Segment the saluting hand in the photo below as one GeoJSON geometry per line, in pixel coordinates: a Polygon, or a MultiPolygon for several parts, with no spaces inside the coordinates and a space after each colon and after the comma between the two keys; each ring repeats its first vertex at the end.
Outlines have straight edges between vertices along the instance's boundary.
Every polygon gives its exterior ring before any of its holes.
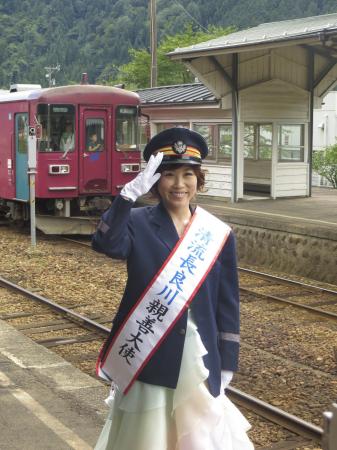
{"type": "Polygon", "coordinates": [[[138,197],[145,194],[149,192],[151,188],[159,179],[161,175],[160,173],[155,173],[162,161],[163,157],[163,153],[159,152],[156,156],[152,155],[149,160],[145,169],[137,175],[137,177],[125,185],[121,191],[121,195],[135,202],[138,197]]]}

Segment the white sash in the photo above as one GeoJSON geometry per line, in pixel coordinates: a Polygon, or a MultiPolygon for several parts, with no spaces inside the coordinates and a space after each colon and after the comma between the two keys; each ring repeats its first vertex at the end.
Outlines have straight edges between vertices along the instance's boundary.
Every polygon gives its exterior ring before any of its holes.
{"type": "Polygon", "coordinates": [[[98,375],[105,379],[115,382],[119,388],[126,394],[140,372],[152,356],[188,306],[214,264],[230,233],[230,227],[200,207],[197,207],[187,228],[162,266],[147,287],[116,333],[108,349],[104,345],[102,350],[104,357],[99,356],[96,370],[98,375]]]}

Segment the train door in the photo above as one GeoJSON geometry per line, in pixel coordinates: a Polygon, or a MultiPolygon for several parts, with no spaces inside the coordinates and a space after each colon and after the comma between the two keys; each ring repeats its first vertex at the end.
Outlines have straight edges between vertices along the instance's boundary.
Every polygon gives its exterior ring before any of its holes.
{"type": "Polygon", "coordinates": [[[16,186],[16,190],[15,197],[20,200],[27,201],[29,200],[29,183],[27,171],[28,169],[28,113],[19,113],[15,115],[15,168],[16,186]]]}
{"type": "Polygon", "coordinates": [[[80,174],[79,181],[79,190],[80,194],[91,194],[108,193],[111,189],[111,165],[110,161],[111,149],[111,143],[110,128],[108,125],[109,113],[109,109],[91,109],[84,107],[80,107],[80,137],[79,141],[80,145],[79,149],[80,165],[79,170],[80,174]]]}

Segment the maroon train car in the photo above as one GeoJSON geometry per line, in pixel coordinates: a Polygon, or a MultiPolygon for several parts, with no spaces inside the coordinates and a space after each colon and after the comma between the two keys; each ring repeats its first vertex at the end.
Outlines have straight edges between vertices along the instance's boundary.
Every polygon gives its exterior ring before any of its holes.
{"type": "Polygon", "coordinates": [[[0,211],[14,220],[29,218],[28,140],[29,127],[35,127],[37,138],[36,211],[36,226],[48,234],[90,234],[94,229],[96,217],[106,208],[113,197],[118,194],[123,185],[132,179],[140,171],[140,154],[137,141],[138,134],[139,98],[137,94],[114,87],[91,85],[75,85],[43,89],[39,88],[0,94],[0,211]]]}

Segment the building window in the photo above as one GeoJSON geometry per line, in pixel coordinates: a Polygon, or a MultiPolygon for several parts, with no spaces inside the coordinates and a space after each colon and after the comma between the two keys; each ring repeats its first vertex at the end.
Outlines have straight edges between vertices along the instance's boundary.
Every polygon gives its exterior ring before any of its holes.
{"type": "Polygon", "coordinates": [[[158,133],[166,129],[177,127],[189,128],[189,123],[183,123],[185,122],[179,123],[172,123],[166,122],[168,123],[157,123],[156,126],[157,133],[158,133]]]}
{"type": "Polygon", "coordinates": [[[138,139],[140,152],[141,150],[142,152],[149,141],[151,136],[149,135],[151,134],[150,129],[150,124],[149,119],[148,117],[144,115],[140,115],[139,120],[139,137],[138,139]]]}
{"type": "Polygon", "coordinates": [[[246,159],[263,160],[271,160],[272,156],[272,124],[268,124],[246,123],[244,127],[244,156],[246,159]]]}
{"type": "Polygon", "coordinates": [[[231,160],[232,152],[232,125],[224,124],[222,125],[218,125],[219,131],[219,139],[218,156],[218,160],[231,160]]]}
{"type": "Polygon", "coordinates": [[[232,128],[231,124],[221,124],[211,123],[207,124],[203,123],[193,123],[193,130],[201,134],[205,139],[207,143],[209,151],[207,158],[208,161],[221,162],[230,161],[231,157],[232,147],[232,128]]]}
{"type": "Polygon", "coordinates": [[[279,125],[278,130],[278,158],[279,162],[304,162],[304,127],[303,123],[298,125],[279,125]]]}

